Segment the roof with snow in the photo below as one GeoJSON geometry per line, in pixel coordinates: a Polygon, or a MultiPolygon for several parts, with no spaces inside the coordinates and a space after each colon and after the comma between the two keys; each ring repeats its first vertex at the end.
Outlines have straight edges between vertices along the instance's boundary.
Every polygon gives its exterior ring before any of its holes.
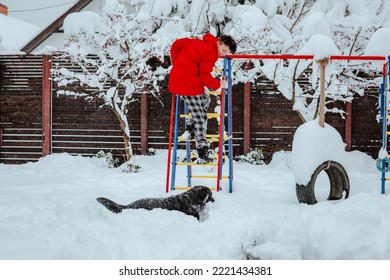
{"type": "Polygon", "coordinates": [[[51,35],[56,31],[62,27],[64,20],[69,14],[80,11],[93,1],[94,0],[79,0],[78,2],[71,7],[55,20],[48,26],[40,32],[33,38],[29,42],[22,46],[21,51],[28,53],[32,52],[37,47],[51,35]]]}
{"type": "Polygon", "coordinates": [[[0,38],[0,42],[3,48],[8,51],[17,51],[33,37],[39,31],[39,27],[34,25],[12,17],[0,14],[0,38]]]}

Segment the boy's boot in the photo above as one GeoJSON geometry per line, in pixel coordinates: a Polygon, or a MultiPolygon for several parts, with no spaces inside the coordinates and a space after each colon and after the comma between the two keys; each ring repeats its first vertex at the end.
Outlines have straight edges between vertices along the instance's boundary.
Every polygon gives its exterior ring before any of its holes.
{"type": "Polygon", "coordinates": [[[195,131],[195,126],[193,122],[192,123],[188,122],[186,124],[186,128],[185,132],[180,136],[184,138],[187,140],[193,140],[195,138],[195,134],[194,129],[195,131]]]}
{"type": "Polygon", "coordinates": [[[198,158],[197,162],[200,164],[203,164],[213,162],[213,157],[212,159],[209,155],[209,148],[208,146],[204,146],[200,148],[197,148],[198,158]]]}

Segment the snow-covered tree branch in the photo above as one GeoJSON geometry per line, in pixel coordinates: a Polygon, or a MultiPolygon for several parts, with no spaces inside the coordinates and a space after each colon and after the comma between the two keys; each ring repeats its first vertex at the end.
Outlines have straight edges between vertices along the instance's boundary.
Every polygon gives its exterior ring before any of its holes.
{"type": "Polygon", "coordinates": [[[127,113],[131,108],[131,104],[134,100],[134,92],[148,92],[153,93],[159,91],[158,82],[166,77],[168,71],[169,61],[167,54],[172,40],[156,32],[168,19],[153,17],[144,14],[134,15],[128,14],[124,7],[116,1],[108,1],[102,16],[89,12],[76,13],[67,17],[63,27],[68,39],[67,45],[61,55],[80,67],[81,71],[72,70],[66,68],[54,69],[53,74],[59,86],[67,89],[59,92],[89,99],[98,99],[103,101],[103,105],[111,109],[117,118],[124,137],[125,155],[128,170],[131,171],[134,166],[130,130],[130,125],[127,118],[127,113]],[[69,90],[69,86],[76,84],[85,85],[96,90],[90,91],[79,91],[76,86],[69,90]]]}
{"type": "MultiPolygon", "coordinates": [[[[286,98],[294,101],[293,109],[297,111],[305,122],[316,117],[319,93],[319,82],[318,67],[315,60],[333,55],[354,55],[372,54],[372,48],[366,48],[374,33],[381,28],[390,26],[388,15],[390,7],[384,6],[382,0],[358,0],[353,3],[345,0],[331,1],[319,0],[315,1],[309,0],[291,1],[293,0],[276,1],[255,0],[257,1],[240,1],[234,5],[228,6],[226,16],[229,20],[225,27],[225,31],[237,39],[240,53],[260,53],[271,54],[276,53],[303,54],[314,55],[314,61],[285,61],[271,60],[255,61],[235,61],[234,78],[236,82],[254,81],[261,75],[265,76],[275,84],[279,90],[286,98]],[[297,84],[298,78],[302,75],[308,75],[305,71],[309,67],[313,68],[309,77],[310,86],[297,84]],[[251,63],[252,68],[243,67],[246,63],[251,63]]],[[[327,104],[337,101],[351,102],[353,94],[364,95],[364,89],[374,85],[378,86],[378,81],[370,77],[381,70],[381,66],[371,62],[358,61],[333,61],[327,66],[326,89],[327,104]],[[375,71],[367,75],[368,70],[375,71]]],[[[382,51],[374,51],[376,55],[387,56],[390,52],[382,48],[382,51]]],[[[343,110],[329,107],[328,111],[343,114],[343,110]]],[[[383,36],[376,45],[383,45],[387,37],[383,36]]]]}

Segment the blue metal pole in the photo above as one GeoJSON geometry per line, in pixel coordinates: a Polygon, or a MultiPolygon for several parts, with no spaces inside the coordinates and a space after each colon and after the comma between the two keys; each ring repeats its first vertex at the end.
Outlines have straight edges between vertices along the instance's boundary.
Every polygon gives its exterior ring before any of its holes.
{"type": "Polygon", "coordinates": [[[230,136],[229,141],[228,139],[229,168],[229,192],[231,193],[233,190],[233,131],[232,127],[233,119],[232,121],[233,115],[232,117],[233,112],[232,107],[232,97],[233,99],[232,92],[232,60],[228,59],[228,94],[227,92],[228,98],[228,136],[230,136]]]}
{"type": "MultiPolygon", "coordinates": [[[[386,125],[387,127],[386,120],[386,108],[385,102],[386,104],[385,97],[385,83],[386,77],[384,74],[383,78],[383,82],[381,85],[381,90],[380,101],[381,99],[380,109],[382,121],[382,151],[386,149],[386,143],[387,139],[386,134],[386,125]]],[[[385,171],[386,165],[385,167],[386,162],[383,158],[382,160],[381,183],[381,193],[384,194],[385,190],[385,171]]]]}
{"type": "MultiPolygon", "coordinates": [[[[388,63],[383,66],[383,78],[381,86],[380,97],[380,113],[382,120],[382,152],[386,151],[387,153],[387,114],[387,84],[389,77],[389,70],[388,68],[390,60],[390,55],[388,58],[388,63]]],[[[386,159],[382,159],[381,174],[381,194],[385,194],[386,177],[385,172],[386,174],[386,167],[387,157],[386,159]]]]}
{"type": "MultiPolygon", "coordinates": [[[[219,143],[218,148],[219,146],[218,155],[218,167],[217,165],[218,171],[217,191],[218,190],[222,180],[223,176],[223,170],[222,170],[224,151],[224,144],[225,116],[226,93],[226,89],[221,89],[220,106],[220,128],[219,143]]],[[[223,72],[223,76],[226,80],[227,64],[227,59],[225,56],[224,61],[223,72]]]]}
{"type": "MultiPolygon", "coordinates": [[[[387,93],[388,89],[387,84],[390,79],[389,67],[390,65],[390,56],[388,56],[388,59],[387,68],[385,64],[384,68],[384,72],[386,69],[387,73],[384,73],[383,78],[383,82],[381,86],[381,103],[382,125],[382,149],[385,149],[387,152],[387,114],[387,93]]],[[[387,161],[383,160],[382,161],[382,179],[381,194],[385,194],[386,178],[385,174],[386,164],[387,161]]]]}
{"type": "MultiPolygon", "coordinates": [[[[191,156],[190,141],[188,140],[186,140],[186,159],[187,163],[190,163],[191,161],[191,156]]],[[[191,179],[192,173],[191,166],[189,165],[187,165],[187,186],[190,187],[191,187],[191,179]]],[[[188,109],[186,102],[184,102],[184,112],[185,114],[189,114],[188,109]]],[[[185,128],[187,128],[187,122],[185,122],[185,128]]]]}
{"type": "Polygon", "coordinates": [[[174,143],[172,161],[172,165],[171,184],[171,190],[174,190],[175,183],[176,169],[177,154],[178,130],[179,119],[180,109],[180,98],[178,94],[176,97],[175,120],[174,131],[174,143]]]}

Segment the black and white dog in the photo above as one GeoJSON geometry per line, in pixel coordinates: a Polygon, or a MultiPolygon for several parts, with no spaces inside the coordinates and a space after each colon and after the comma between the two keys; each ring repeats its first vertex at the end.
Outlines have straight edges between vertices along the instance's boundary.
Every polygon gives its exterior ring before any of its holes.
{"type": "Polygon", "coordinates": [[[211,191],[208,187],[199,185],[192,188],[185,192],[165,198],[147,198],[138,200],[131,203],[127,205],[122,205],[115,203],[115,202],[103,197],[97,198],[97,201],[106,207],[106,208],[115,213],[120,213],[124,209],[142,209],[151,210],[156,208],[160,208],[162,209],[180,211],[188,215],[196,217],[199,221],[201,211],[203,210],[208,202],[214,202],[211,191]]]}

